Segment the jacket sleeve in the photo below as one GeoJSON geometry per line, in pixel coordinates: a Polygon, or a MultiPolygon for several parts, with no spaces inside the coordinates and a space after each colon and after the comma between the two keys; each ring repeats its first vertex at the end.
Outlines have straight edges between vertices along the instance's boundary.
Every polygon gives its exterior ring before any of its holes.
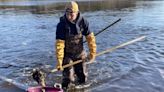
{"type": "Polygon", "coordinates": [[[65,35],[64,24],[60,22],[61,23],[58,23],[56,30],[56,39],[65,40],[65,35]]]}
{"type": "Polygon", "coordinates": [[[85,36],[86,36],[90,34],[91,32],[89,27],[89,23],[84,17],[83,20],[83,27],[84,31],[81,33],[85,36]]]}

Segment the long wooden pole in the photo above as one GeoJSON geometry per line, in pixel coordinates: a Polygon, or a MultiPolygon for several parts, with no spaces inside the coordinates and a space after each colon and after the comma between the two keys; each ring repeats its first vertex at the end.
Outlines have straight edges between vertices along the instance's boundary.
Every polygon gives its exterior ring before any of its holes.
{"type": "MultiPolygon", "coordinates": [[[[113,47],[101,52],[97,53],[96,56],[99,56],[103,54],[111,52],[115,50],[123,47],[131,44],[144,39],[146,38],[146,36],[142,36],[134,39],[121,44],[113,47]]],[[[82,62],[82,60],[79,60],[74,62],[63,66],[63,68],[66,68],[74,65],[82,62]]],[[[52,73],[58,71],[58,69],[54,69],[50,71],[52,73]]],[[[87,64],[89,64],[88,62],[87,64]]]]}

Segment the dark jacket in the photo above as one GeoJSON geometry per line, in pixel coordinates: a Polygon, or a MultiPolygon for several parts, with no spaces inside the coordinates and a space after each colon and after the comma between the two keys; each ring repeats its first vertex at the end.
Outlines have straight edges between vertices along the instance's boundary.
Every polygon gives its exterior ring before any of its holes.
{"type": "Polygon", "coordinates": [[[80,12],[78,15],[75,23],[72,23],[67,20],[66,15],[62,16],[60,19],[60,21],[57,26],[56,33],[56,39],[65,40],[66,38],[66,33],[69,29],[70,31],[71,29],[70,34],[74,34],[75,35],[79,33],[80,31],[82,34],[82,35],[86,36],[90,34],[91,33],[89,28],[89,24],[87,20],[83,17],[80,15],[80,12]]]}

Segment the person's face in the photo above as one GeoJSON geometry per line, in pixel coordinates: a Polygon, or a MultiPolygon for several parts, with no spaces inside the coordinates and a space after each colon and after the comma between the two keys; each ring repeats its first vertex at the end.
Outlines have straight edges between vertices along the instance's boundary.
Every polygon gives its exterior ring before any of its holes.
{"type": "Polygon", "coordinates": [[[71,22],[75,20],[77,18],[78,12],[67,11],[66,14],[67,19],[71,22]]]}

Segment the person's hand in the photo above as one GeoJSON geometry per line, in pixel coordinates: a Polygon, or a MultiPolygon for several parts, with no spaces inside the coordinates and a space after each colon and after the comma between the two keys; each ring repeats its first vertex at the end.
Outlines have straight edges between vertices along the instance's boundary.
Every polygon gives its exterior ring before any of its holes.
{"type": "Polygon", "coordinates": [[[56,68],[60,71],[63,71],[63,66],[61,64],[57,64],[56,68]]]}
{"type": "Polygon", "coordinates": [[[89,63],[94,63],[95,59],[96,56],[92,54],[91,53],[88,57],[89,63]]]}

